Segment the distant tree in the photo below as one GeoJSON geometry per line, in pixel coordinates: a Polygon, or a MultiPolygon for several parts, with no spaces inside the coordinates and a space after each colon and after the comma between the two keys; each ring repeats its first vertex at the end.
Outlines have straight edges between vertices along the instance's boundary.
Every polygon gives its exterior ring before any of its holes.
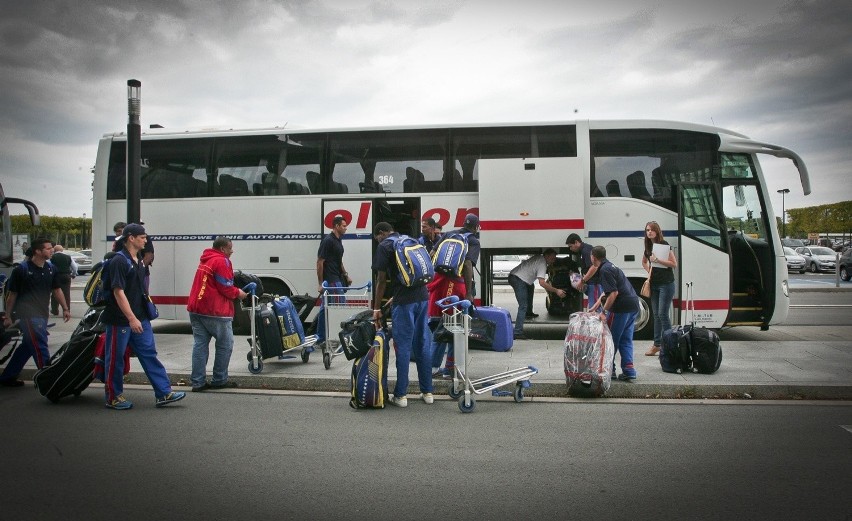
{"type": "Polygon", "coordinates": [[[843,202],[796,209],[786,209],[789,217],[787,224],[787,235],[804,238],[809,233],[833,233],[840,234],[852,232],[852,200],[843,202]]]}
{"type": "Polygon", "coordinates": [[[11,220],[13,233],[28,234],[31,239],[38,237],[44,237],[70,248],[87,248],[91,246],[92,218],[72,217],[41,216],[41,223],[37,227],[32,225],[28,215],[11,215],[11,220]]]}

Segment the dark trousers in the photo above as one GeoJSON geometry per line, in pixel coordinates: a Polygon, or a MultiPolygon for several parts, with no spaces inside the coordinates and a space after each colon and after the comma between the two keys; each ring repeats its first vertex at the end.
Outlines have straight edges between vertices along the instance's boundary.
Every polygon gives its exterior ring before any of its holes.
{"type": "MultiPolygon", "coordinates": [[[[57,276],[59,280],[61,289],[65,299],[66,305],[70,311],[70,297],[71,275],[70,274],[59,273],[57,276]]],[[[51,313],[58,316],[60,307],[58,301],[55,296],[51,292],[51,313]]]]}

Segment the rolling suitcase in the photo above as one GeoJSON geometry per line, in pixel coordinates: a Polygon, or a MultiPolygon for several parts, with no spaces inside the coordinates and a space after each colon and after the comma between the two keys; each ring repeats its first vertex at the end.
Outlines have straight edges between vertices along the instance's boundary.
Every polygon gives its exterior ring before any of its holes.
{"type": "MultiPolygon", "coordinates": [[[[255,313],[256,329],[256,334],[260,349],[261,354],[260,358],[265,359],[280,356],[283,352],[283,344],[281,330],[277,316],[273,310],[264,305],[260,310],[255,313]]],[[[248,355],[251,356],[251,350],[248,355]]]]}
{"type": "Polygon", "coordinates": [[[564,368],[568,390],[570,396],[595,397],[603,396],[608,390],[611,384],[614,353],[614,343],[609,329],[596,313],[578,312],[570,316],[564,344],[564,368]]]}
{"type": "MultiPolygon", "coordinates": [[[[473,318],[489,321],[495,323],[493,341],[490,347],[479,344],[475,341],[469,342],[469,347],[488,349],[501,352],[510,350],[513,346],[513,329],[512,320],[508,310],[502,308],[490,306],[482,306],[475,308],[473,314],[473,318]]],[[[472,336],[470,340],[476,340],[472,336]]]]}
{"type": "Polygon", "coordinates": [[[714,331],[701,327],[693,327],[690,333],[692,362],[694,370],[703,374],[712,374],[718,370],[722,361],[722,352],[718,336],[714,331]]]}
{"type": "MultiPolygon", "coordinates": [[[[719,369],[722,359],[722,352],[718,335],[713,331],[703,327],[696,327],[693,321],[688,325],[674,327],[662,333],[661,348],[659,359],[663,372],[680,373],[690,371],[705,374],[711,374],[719,369]]],[[[694,319],[694,301],[692,297],[692,281],[687,284],[686,306],[687,312],[692,312],[690,317],[694,319]]]]}
{"type": "Polygon", "coordinates": [[[388,384],[387,380],[390,334],[389,329],[378,329],[374,337],[373,343],[366,355],[356,359],[353,363],[351,375],[350,388],[351,398],[349,403],[351,407],[356,409],[369,408],[383,409],[388,399],[388,384]]]}
{"type": "Polygon", "coordinates": [[[305,343],[305,335],[302,322],[298,312],[292,301],[287,297],[278,297],[272,303],[272,307],[278,320],[279,326],[281,329],[282,345],[284,349],[287,349],[299,346],[305,343]]]}
{"type": "Polygon", "coordinates": [[[692,371],[692,362],[690,352],[690,333],[693,327],[689,325],[685,326],[675,326],[663,332],[661,338],[661,343],[659,357],[659,362],[664,372],[682,374],[682,373],[692,371]]]}
{"type": "Polygon", "coordinates": [[[48,365],[37,371],[34,375],[33,380],[38,391],[49,400],[54,403],[58,402],[62,397],[73,395],[78,396],[94,380],[95,356],[96,344],[101,333],[93,330],[85,330],[73,336],[51,357],[48,365]]]}

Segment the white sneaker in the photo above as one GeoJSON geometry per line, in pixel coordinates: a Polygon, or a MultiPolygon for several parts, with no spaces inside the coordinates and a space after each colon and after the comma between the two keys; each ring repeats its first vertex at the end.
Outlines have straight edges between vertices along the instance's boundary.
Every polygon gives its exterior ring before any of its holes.
{"type": "Polygon", "coordinates": [[[403,408],[407,407],[408,404],[407,399],[405,396],[398,398],[394,396],[389,396],[389,399],[390,403],[399,407],[403,408]]]}
{"type": "Polygon", "coordinates": [[[421,393],[420,395],[420,399],[421,399],[427,404],[433,404],[434,400],[434,397],[432,393],[421,393]]]}

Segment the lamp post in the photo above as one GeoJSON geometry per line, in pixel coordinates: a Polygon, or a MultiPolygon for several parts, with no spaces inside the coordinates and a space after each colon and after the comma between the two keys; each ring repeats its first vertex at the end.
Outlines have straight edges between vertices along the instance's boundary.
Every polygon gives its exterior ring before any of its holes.
{"type": "Polygon", "coordinates": [[[790,189],[784,188],[776,191],[782,195],[782,237],[786,239],[786,223],[785,202],[785,195],[790,192],[790,189]]]}
{"type": "Polygon", "coordinates": [[[126,160],[127,182],[127,223],[140,223],[141,173],[141,128],[140,124],[141,108],[141,82],[135,79],[127,80],[128,96],[127,154],[126,160]]]}

